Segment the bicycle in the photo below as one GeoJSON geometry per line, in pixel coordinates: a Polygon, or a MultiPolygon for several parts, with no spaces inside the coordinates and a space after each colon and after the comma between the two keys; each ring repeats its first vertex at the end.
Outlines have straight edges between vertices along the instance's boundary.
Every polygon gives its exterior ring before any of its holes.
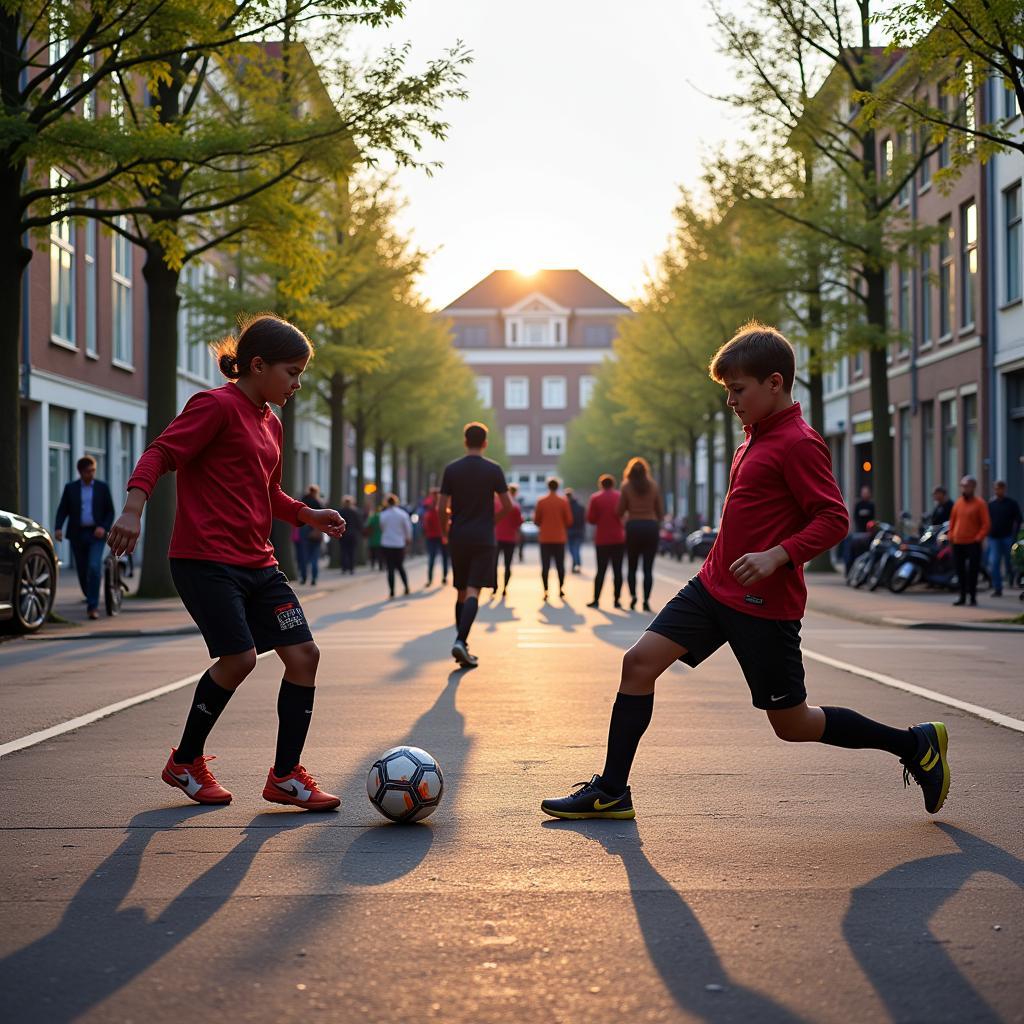
{"type": "Polygon", "coordinates": [[[103,566],[104,601],[107,616],[117,615],[121,610],[124,594],[128,592],[128,586],[124,581],[122,574],[122,568],[126,561],[123,557],[115,557],[112,553],[108,552],[104,559],[103,566]]]}

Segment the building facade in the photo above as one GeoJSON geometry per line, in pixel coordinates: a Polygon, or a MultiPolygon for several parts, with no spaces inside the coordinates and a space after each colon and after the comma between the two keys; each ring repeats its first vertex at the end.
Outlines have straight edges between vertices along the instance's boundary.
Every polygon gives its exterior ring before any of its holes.
{"type": "Polygon", "coordinates": [[[620,318],[632,314],[628,307],[577,270],[546,270],[527,277],[511,270],[495,270],[442,310],[439,315],[451,321],[454,345],[476,375],[476,384],[483,404],[494,411],[494,423],[504,438],[508,481],[518,483],[522,499],[529,505],[546,491],[546,478],[557,473],[558,462],[565,449],[569,422],[588,404],[600,362],[611,356],[620,318]]]}

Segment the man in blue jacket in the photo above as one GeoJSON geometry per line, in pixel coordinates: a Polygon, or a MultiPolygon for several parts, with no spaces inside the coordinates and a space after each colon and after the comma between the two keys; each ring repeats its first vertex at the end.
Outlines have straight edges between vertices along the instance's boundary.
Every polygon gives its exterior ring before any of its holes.
{"type": "Polygon", "coordinates": [[[95,479],[97,461],[87,454],[77,461],[80,480],[66,484],[56,512],[55,538],[59,543],[63,538],[63,524],[68,521],[68,535],[80,584],[87,603],[87,614],[91,620],[99,617],[98,609],[101,571],[104,553],[104,540],[114,520],[114,507],[110,490],[106,483],[95,479]]]}

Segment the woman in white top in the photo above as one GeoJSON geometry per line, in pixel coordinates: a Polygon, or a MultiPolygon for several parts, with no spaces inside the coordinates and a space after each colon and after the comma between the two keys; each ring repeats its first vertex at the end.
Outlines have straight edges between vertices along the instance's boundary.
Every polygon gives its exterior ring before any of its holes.
{"type": "Polygon", "coordinates": [[[380,513],[381,540],[380,544],[386,567],[390,599],[395,597],[395,574],[397,569],[405,589],[405,596],[410,593],[407,575],[403,565],[406,549],[412,538],[412,525],[410,516],[398,503],[398,498],[394,493],[387,496],[385,509],[380,513]]]}

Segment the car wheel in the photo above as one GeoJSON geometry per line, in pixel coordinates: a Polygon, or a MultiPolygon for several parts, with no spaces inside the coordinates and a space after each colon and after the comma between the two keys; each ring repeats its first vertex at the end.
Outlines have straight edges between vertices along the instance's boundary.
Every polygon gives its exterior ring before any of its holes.
{"type": "Polygon", "coordinates": [[[20,632],[36,632],[43,624],[49,615],[55,598],[56,576],[55,567],[45,550],[37,545],[30,545],[23,554],[18,567],[13,598],[14,626],[20,632]]]}

